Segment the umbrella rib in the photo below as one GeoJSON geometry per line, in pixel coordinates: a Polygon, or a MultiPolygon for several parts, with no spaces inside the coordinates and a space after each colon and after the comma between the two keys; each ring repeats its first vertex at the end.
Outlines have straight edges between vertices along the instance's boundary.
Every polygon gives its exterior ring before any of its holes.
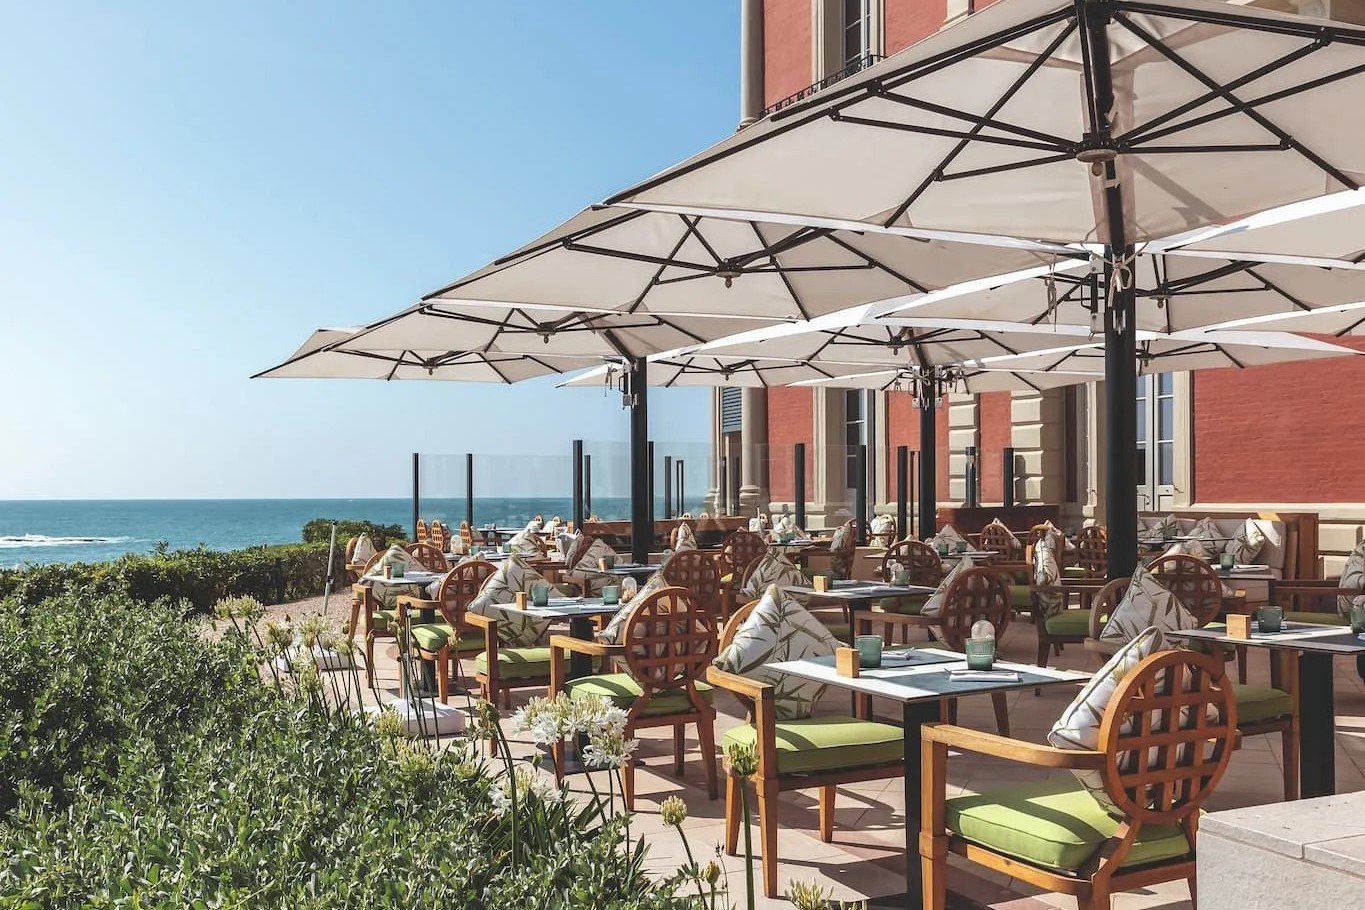
{"type": "Polygon", "coordinates": [[[1225,102],[1235,108],[1310,162],[1348,188],[1356,190],[1360,186],[1351,178],[1299,141],[1260,112],[1248,106],[1230,90],[1220,85],[1200,69],[1170,48],[1162,41],[1121,13],[1116,13],[1114,19],[1125,28],[1219,97],[1225,102]]]}
{"type": "Polygon", "coordinates": [[[690,233],[685,231],[672,257],[655,256],[647,254],[579,244],[575,242],[566,243],[564,248],[571,251],[641,262],[660,266],[664,268],[672,267],[695,270],[705,272],[714,271],[715,265],[687,262],[676,258],[676,253],[686,241],[690,233]]]}
{"type": "Polygon", "coordinates": [[[1049,164],[1074,160],[1074,156],[1068,152],[1005,164],[979,168],[940,175],[938,179],[944,181],[984,176],[1027,168],[1042,166],[1049,164]]]}
{"type": "Polygon", "coordinates": [[[1349,335],[1354,334],[1355,330],[1365,324],[1365,317],[1351,323],[1339,331],[1335,333],[1335,337],[1343,337],[1349,335]]]}
{"type": "Polygon", "coordinates": [[[683,221],[686,226],[685,233],[694,236],[714,261],[717,266],[723,264],[724,260],[715,250],[698,227],[701,216],[689,216],[685,214],[679,214],[679,218],[683,221]]]}
{"type": "Polygon", "coordinates": [[[880,269],[910,287],[921,293],[928,293],[929,289],[925,286],[881,261],[875,257],[855,247],[841,238],[831,235],[830,240],[864,260],[870,266],[880,269]]]}
{"type": "Polygon", "coordinates": [[[1302,311],[1311,311],[1313,307],[1299,298],[1285,290],[1277,284],[1258,273],[1255,268],[1249,268],[1248,273],[1262,282],[1267,290],[1272,291],[1287,300],[1296,308],[1302,311]]]}
{"type": "MultiPolygon", "coordinates": [[[[949,130],[943,130],[931,134],[954,138],[969,138],[980,141],[989,141],[1031,148],[1045,148],[1058,149],[1070,147],[1073,143],[1062,137],[994,118],[993,114],[978,115],[923,100],[884,91],[880,93],[874,93],[874,97],[917,110],[969,123],[982,128],[989,128],[1015,135],[1018,139],[1010,140],[1002,136],[984,136],[949,130]]],[[[915,125],[881,121],[869,121],[867,125],[882,125],[890,127],[903,127],[919,129],[915,125]]],[[[852,121],[853,118],[838,111],[832,111],[830,117],[852,121]]]]}
{"type": "MultiPolygon", "coordinates": [[[[1065,147],[1059,142],[1033,141],[1002,136],[989,136],[976,134],[966,130],[956,130],[913,123],[882,120],[843,113],[836,111],[829,115],[832,121],[880,129],[884,129],[966,141],[976,141],[1015,148],[1046,151],[1055,151],[1065,147]]],[[[984,128],[985,124],[979,124],[977,129],[984,128]]]]}
{"type": "Polygon", "coordinates": [[[1323,38],[1336,42],[1365,47],[1365,35],[1359,31],[1327,27],[1308,21],[1301,23],[1247,16],[1240,13],[1173,7],[1157,3],[1135,2],[1131,0],[1114,0],[1113,7],[1118,10],[1147,13],[1162,17],[1220,25],[1229,25],[1252,30],[1306,38],[1316,40],[1323,38]]]}
{"type": "MultiPolygon", "coordinates": [[[[650,292],[661,278],[667,266],[661,265],[633,302],[624,312],[632,315],[644,301],[650,292]]],[[[685,244],[689,234],[685,231],[670,252],[669,259],[674,259],[685,244]]]]}
{"type": "MultiPolygon", "coordinates": [[[[1076,30],[1077,24],[1073,21],[1066,27],[1043,53],[1038,55],[1021,76],[1013,83],[1005,91],[986,113],[986,117],[993,118],[1056,51],[1060,44],[1076,30]]],[[[894,211],[890,218],[883,222],[884,226],[890,226],[900,219],[910,207],[956,159],[969,144],[971,140],[963,139],[955,147],[921,183],[894,211]]],[[[969,131],[973,136],[985,127],[977,126],[969,131]]]]}
{"type": "MultiPolygon", "coordinates": [[[[1116,140],[1120,142],[1132,144],[1144,141],[1144,134],[1152,130],[1208,103],[1217,97],[1217,92],[1210,91],[1202,96],[1186,102],[1131,129],[1116,140]]],[[[1224,87],[1228,90],[1235,90],[1260,79],[1279,69],[1289,65],[1328,45],[1316,42],[1296,49],[1230,82],[1224,87]]]]}
{"type": "MultiPolygon", "coordinates": [[[[807,320],[811,318],[808,310],[786,272],[774,255],[770,260],[778,269],[778,274],[792,301],[802,319],[807,320]]],[[[750,226],[758,240],[766,248],[768,243],[757,223],[750,221],[750,226]]]]}
{"type": "MultiPolygon", "coordinates": [[[[731,263],[741,268],[758,259],[775,257],[798,247],[832,234],[832,228],[818,228],[802,227],[776,242],[763,248],[732,259],[731,263]]],[[[758,223],[749,221],[750,226],[758,223]]]]}

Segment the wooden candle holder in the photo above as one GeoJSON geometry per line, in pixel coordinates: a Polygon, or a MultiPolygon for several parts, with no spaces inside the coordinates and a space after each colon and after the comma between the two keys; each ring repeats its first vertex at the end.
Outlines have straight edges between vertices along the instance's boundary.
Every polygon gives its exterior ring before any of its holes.
{"type": "Polygon", "coordinates": [[[528,605],[528,593],[523,591],[519,591],[514,593],[515,604],[518,609],[525,610],[528,605]]]}
{"type": "Polygon", "coordinates": [[[850,678],[857,678],[860,674],[859,653],[856,648],[837,648],[835,654],[835,667],[838,675],[850,678]]]}
{"type": "Polygon", "coordinates": [[[1250,639],[1252,631],[1252,616],[1243,614],[1227,614],[1226,619],[1227,637],[1238,639],[1250,639]]]}
{"type": "Polygon", "coordinates": [[[826,593],[829,589],[829,577],[825,575],[815,575],[812,579],[813,591],[820,593],[826,593]]]}

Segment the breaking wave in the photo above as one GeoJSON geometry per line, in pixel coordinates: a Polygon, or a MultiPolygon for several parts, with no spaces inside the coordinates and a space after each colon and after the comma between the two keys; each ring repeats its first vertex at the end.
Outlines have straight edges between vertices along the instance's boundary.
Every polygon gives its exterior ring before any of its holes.
{"type": "Polygon", "coordinates": [[[0,536],[0,549],[73,546],[122,543],[129,541],[130,537],[68,536],[51,536],[36,534],[27,534],[12,536],[0,536]]]}

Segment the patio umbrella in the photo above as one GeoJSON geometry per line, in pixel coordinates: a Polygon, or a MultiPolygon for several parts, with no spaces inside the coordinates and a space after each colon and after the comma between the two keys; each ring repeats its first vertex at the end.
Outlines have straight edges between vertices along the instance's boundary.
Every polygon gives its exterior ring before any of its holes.
{"type": "MultiPolygon", "coordinates": [[[[1297,264],[1174,255],[1156,253],[1135,255],[1128,276],[1134,300],[1135,330],[1168,333],[1223,325],[1231,320],[1262,316],[1273,317],[1328,308],[1365,299],[1365,271],[1348,268],[1327,268],[1297,264]]],[[[951,317],[1045,325],[1088,326],[1096,334],[1102,333],[1105,299],[1101,277],[1102,265],[1097,259],[1093,270],[1068,265],[1045,276],[966,293],[950,291],[917,297],[904,304],[890,305],[881,320],[893,325],[904,318],[920,321],[951,317]]]]}
{"type": "Polygon", "coordinates": [[[298,350],[281,364],[256,374],[250,378],[345,378],[391,380],[436,380],[509,384],[522,380],[590,367],[598,361],[592,357],[570,358],[554,355],[542,356],[464,351],[339,349],[337,345],[352,338],[360,329],[317,329],[298,350]]]}
{"type": "Polygon", "coordinates": [[[1354,303],[1288,314],[1277,314],[1230,321],[1219,326],[1218,330],[1279,331],[1343,337],[1365,335],[1365,302],[1354,303]]]}
{"type": "Polygon", "coordinates": [[[1365,269],[1365,193],[1353,191],[1278,208],[1220,228],[1200,232],[1192,239],[1172,248],[1172,252],[1183,255],[1286,261],[1340,268],[1365,269]]]}
{"type": "MultiPolygon", "coordinates": [[[[832,379],[864,372],[868,369],[867,363],[833,363],[773,358],[716,356],[676,352],[650,356],[650,386],[665,388],[684,387],[730,387],[763,388],[800,384],[805,381],[832,379]]],[[[588,387],[612,384],[627,369],[624,361],[596,366],[566,379],[556,387],[588,387]]]]}
{"type": "MultiPolygon", "coordinates": [[[[1345,24],[1197,0],[1168,4],[1124,0],[1002,0],[803,102],[791,105],[696,156],[607,200],[662,211],[777,218],[837,227],[863,223],[1104,244],[1104,271],[1124,273],[1138,243],[1233,220],[1265,209],[1358,187],[1365,168],[1365,122],[1349,116],[1365,67],[1365,30],[1345,24]]],[[[1129,575],[1136,560],[1136,479],[1129,453],[1135,444],[1136,322],[1131,281],[1111,281],[1105,318],[1110,451],[1116,454],[1108,472],[1111,576],[1129,575]]]]}

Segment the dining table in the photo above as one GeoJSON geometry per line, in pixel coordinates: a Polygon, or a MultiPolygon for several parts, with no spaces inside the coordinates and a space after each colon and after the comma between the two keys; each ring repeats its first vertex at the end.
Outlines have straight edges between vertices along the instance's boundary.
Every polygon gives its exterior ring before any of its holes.
{"type": "MultiPolygon", "coordinates": [[[[622,603],[606,604],[601,596],[595,597],[551,597],[543,607],[530,604],[520,611],[531,617],[568,622],[570,636],[583,641],[592,641],[596,630],[596,622],[600,617],[616,615],[622,608],[622,603]]],[[[570,656],[569,679],[589,675],[591,671],[591,657],[574,652],[570,656]]],[[[516,603],[498,605],[508,610],[519,610],[516,603]]]]}
{"type": "Polygon", "coordinates": [[[944,699],[1031,688],[1078,684],[1090,678],[1087,673],[996,660],[993,670],[975,674],[967,670],[965,654],[938,648],[910,648],[883,652],[880,668],[863,668],[855,678],[838,674],[833,656],[800,659],[766,664],[764,669],[844,689],[868,702],[875,697],[900,703],[904,741],[905,857],[906,886],[902,906],[916,910],[922,907],[922,882],[919,843],[922,805],[920,737],[922,725],[940,720],[944,699]]]}
{"type": "Polygon", "coordinates": [[[834,580],[826,591],[818,591],[811,585],[787,585],[780,588],[782,592],[804,600],[808,607],[824,604],[836,604],[842,607],[845,613],[846,622],[852,627],[854,611],[871,606],[882,599],[917,595],[932,594],[936,589],[930,586],[912,585],[898,585],[877,581],[851,580],[834,580]]]}
{"type": "MultiPolygon", "coordinates": [[[[382,600],[385,594],[391,591],[396,595],[408,595],[426,600],[428,596],[427,586],[443,577],[443,573],[420,570],[406,572],[401,576],[386,576],[382,574],[362,575],[358,582],[370,589],[370,596],[375,596],[382,600]]],[[[427,695],[434,694],[437,690],[434,661],[421,660],[420,694],[427,695]]],[[[431,623],[436,621],[435,609],[426,608],[418,611],[418,622],[431,623]]]]}
{"type": "Polygon", "coordinates": [[[1250,638],[1233,637],[1223,628],[1207,628],[1167,632],[1169,637],[1207,642],[1213,644],[1263,648],[1272,651],[1290,651],[1296,655],[1300,724],[1300,799],[1334,795],[1336,791],[1335,758],[1334,661],[1339,656],[1365,654],[1365,637],[1344,626],[1301,622],[1282,622],[1280,631],[1261,631],[1259,620],[1252,620],[1250,638]]]}

